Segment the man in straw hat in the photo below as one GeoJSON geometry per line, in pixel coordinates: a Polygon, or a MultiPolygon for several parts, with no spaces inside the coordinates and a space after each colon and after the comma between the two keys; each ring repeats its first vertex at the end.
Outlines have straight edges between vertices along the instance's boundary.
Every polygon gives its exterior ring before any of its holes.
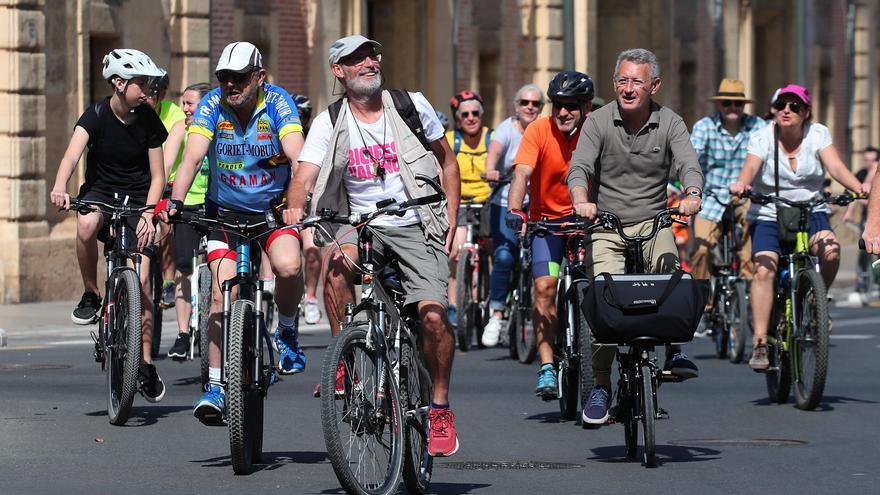
{"type": "MultiPolygon", "coordinates": [[[[712,267],[712,250],[720,237],[720,223],[724,209],[723,204],[730,200],[728,185],[736,180],[744,163],[751,134],[767,124],[759,117],[744,112],[745,104],[754,101],[746,97],[744,83],[735,79],[722,79],[716,95],[709,99],[715,102],[716,112],[699,120],[694,126],[691,135],[691,141],[697,153],[705,178],[705,191],[710,191],[716,195],[705,194],[701,210],[694,220],[695,249],[691,261],[692,273],[696,279],[709,279],[712,267]]],[[[744,238],[740,255],[743,276],[750,277],[751,271],[749,239],[744,238]]],[[[737,221],[743,222],[743,232],[747,232],[744,223],[746,204],[741,204],[736,211],[737,221]]]]}

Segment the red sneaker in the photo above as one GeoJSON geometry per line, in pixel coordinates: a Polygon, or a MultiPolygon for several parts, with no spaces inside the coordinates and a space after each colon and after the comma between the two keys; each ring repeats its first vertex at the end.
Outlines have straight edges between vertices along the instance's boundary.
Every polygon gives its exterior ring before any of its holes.
{"type": "Polygon", "coordinates": [[[447,457],[456,453],[459,448],[459,444],[455,427],[455,419],[454,415],[450,409],[439,409],[431,408],[429,413],[430,421],[430,429],[428,445],[429,455],[437,457],[447,457]]]}
{"type": "MultiPolygon", "coordinates": [[[[345,397],[344,379],[345,377],[345,368],[343,362],[340,361],[337,368],[335,384],[335,396],[338,400],[345,397]]],[[[320,397],[321,391],[321,386],[318,382],[313,391],[313,396],[317,398],[320,397]]],[[[357,385],[359,382],[356,377],[355,384],[357,385]]]]}

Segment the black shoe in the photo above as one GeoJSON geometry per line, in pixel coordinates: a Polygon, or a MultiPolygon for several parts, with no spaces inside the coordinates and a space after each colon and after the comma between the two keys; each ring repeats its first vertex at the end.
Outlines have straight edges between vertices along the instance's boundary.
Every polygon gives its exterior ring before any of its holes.
{"type": "Polygon", "coordinates": [[[101,305],[101,299],[99,295],[91,292],[84,292],[77,306],[73,311],[71,315],[72,320],[75,324],[84,325],[94,324],[98,319],[98,315],[101,305]]]}
{"type": "Polygon", "coordinates": [[[142,364],[139,371],[138,383],[140,392],[148,402],[155,403],[160,401],[164,398],[165,390],[164,384],[157,372],[155,365],[151,364],[142,364]]]}
{"type": "Polygon", "coordinates": [[[691,361],[687,357],[681,350],[665,360],[664,370],[669,372],[673,375],[680,378],[681,380],[685,380],[693,378],[697,378],[699,374],[697,366],[691,361]]]}
{"type": "Polygon", "coordinates": [[[188,355],[190,347],[190,334],[188,333],[180,332],[177,337],[174,343],[168,352],[169,357],[175,360],[185,360],[188,355]]]}

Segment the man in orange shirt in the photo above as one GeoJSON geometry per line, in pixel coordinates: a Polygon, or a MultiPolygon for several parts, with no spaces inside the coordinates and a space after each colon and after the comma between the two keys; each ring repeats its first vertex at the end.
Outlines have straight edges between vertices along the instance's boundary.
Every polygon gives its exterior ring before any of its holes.
{"type": "MultiPolygon", "coordinates": [[[[586,74],[573,71],[562,71],[549,83],[548,96],[552,104],[552,115],[535,120],[526,130],[514,160],[514,174],[509,193],[506,222],[513,231],[520,231],[527,217],[521,209],[527,182],[531,199],[529,220],[545,219],[565,221],[573,217],[573,209],[565,179],[573,151],[577,143],[582,124],[591,110],[594,93],[593,81],[586,74]]],[[[534,306],[533,321],[535,325],[538,352],[541,359],[536,395],[547,401],[557,399],[557,378],[553,363],[553,346],[557,325],[556,302],[557,280],[567,238],[559,236],[533,237],[531,246],[533,285],[532,297],[534,306]]]]}

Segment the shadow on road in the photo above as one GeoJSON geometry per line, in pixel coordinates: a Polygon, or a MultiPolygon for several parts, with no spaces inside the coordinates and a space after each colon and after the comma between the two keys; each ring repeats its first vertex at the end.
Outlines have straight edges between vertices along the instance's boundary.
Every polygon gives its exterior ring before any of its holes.
{"type": "MultiPolygon", "coordinates": [[[[274,470],[288,464],[320,464],[328,461],[326,452],[308,451],[301,451],[299,452],[263,452],[262,457],[263,462],[254,465],[254,472],[265,470],[274,470]]],[[[232,465],[230,456],[217,457],[199,460],[192,460],[191,463],[198,463],[205,467],[222,467],[227,468],[232,465]]]]}
{"type": "Polygon", "coordinates": [[[172,383],[172,386],[184,386],[201,385],[201,376],[194,376],[192,377],[188,377],[180,378],[176,380],[172,383]]]}
{"type": "Polygon", "coordinates": [[[538,421],[542,423],[561,423],[568,422],[561,419],[561,413],[558,411],[554,411],[552,412],[548,412],[536,414],[525,418],[527,420],[538,421]]]}
{"type": "MultiPolygon", "coordinates": [[[[127,427],[141,427],[156,424],[159,419],[166,418],[168,415],[179,412],[192,410],[190,406],[134,406],[128,421],[124,426],[127,427]]],[[[85,413],[86,416],[96,417],[107,416],[107,410],[102,410],[85,413]]]]}
{"type": "MultiPolygon", "coordinates": [[[[711,461],[720,459],[721,451],[703,447],[694,447],[678,445],[656,445],[657,465],[668,463],[681,463],[711,461]]],[[[630,459],[625,456],[625,445],[591,448],[595,456],[587,459],[603,463],[640,463],[642,459],[642,445],[638,449],[636,459],[630,459]]]]}
{"type": "MultiPolygon", "coordinates": [[[[462,495],[474,493],[479,493],[480,489],[491,487],[491,484],[463,483],[442,483],[432,482],[430,485],[430,492],[446,495],[462,495]]],[[[345,490],[341,488],[334,488],[321,491],[320,494],[325,495],[346,494],[345,490]]],[[[403,489],[401,484],[401,491],[403,489]]],[[[404,491],[401,493],[408,493],[404,491]]]]}
{"type": "MultiPolygon", "coordinates": [[[[823,396],[821,402],[814,411],[823,412],[833,411],[835,409],[831,404],[847,404],[851,403],[864,404],[877,404],[878,402],[870,400],[847,397],[839,396],[823,396]]],[[[792,396],[789,400],[782,404],[779,404],[767,398],[756,399],[751,401],[753,404],[761,406],[774,405],[794,405],[795,402],[792,396]]]]}

